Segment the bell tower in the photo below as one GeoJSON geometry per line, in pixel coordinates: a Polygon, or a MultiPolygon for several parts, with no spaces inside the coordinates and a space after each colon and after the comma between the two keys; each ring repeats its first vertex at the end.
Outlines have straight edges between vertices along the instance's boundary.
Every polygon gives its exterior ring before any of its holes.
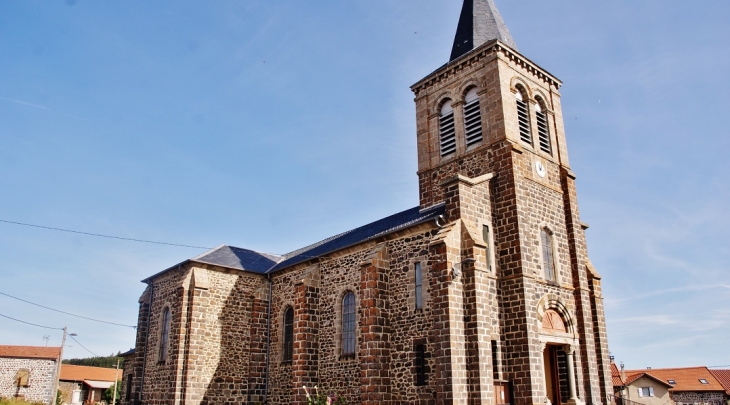
{"type": "Polygon", "coordinates": [[[599,275],[588,260],[585,236],[587,225],[580,221],[574,175],[569,164],[559,91],[562,84],[559,79],[518,52],[516,45],[493,0],[464,0],[449,62],[413,85],[416,106],[419,191],[421,209],[446,202],[446,222],[461,221],[459,211],[449,209],[455,178],[465,181],[489,181],[487,201],[468,201],[481,218],[471,222],[485,224],[492,236],[481,238],[478,228],[472,238],[483,244],[495,267],[483,266],[496,285],[492,323],[500,326],[490,339],[498,342],[500,376],[493,376],[496,393],[499,380],[510,384],[516,405],[603,403],[612,391],[607,340],[599,275]],[[563,324],[562,330],[550,327],[556,323],[563,324]]]}

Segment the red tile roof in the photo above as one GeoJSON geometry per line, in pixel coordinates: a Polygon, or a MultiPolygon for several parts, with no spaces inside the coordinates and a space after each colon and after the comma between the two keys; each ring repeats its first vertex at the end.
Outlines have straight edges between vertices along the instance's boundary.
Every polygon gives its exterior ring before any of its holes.
{"type": "Polygon", "coordinates": [[[659,378],[653,375],[648,372],[639,373],[630,375],[626,378],[625,385],[628,385],[643,377],[646,377],[654,380],[666,386],[670,389],[674,387],[674,386],[666,381],[659,378]]]}
{"type": "Polygon", "coordinates": [[[712,374],[725,389],[727,394],[730,395],[730,370],[709,370],[712,374]]]}
{"type": "Polygon", "coordinates": [[[648,374],[657,379],[666,382],[673,380],[676,382],[670,390],[671,392],[684,391],[725,391],[725,389],[712,374],[707,367],[688,367],[686,368],[670,368],[658,369],[636,370],[626,370],[627,381],[634,381],[638,379],[637,375],[648,374]],[[706,379],[709,384],[701,384],[700,379],[706,379]]]}
{"type": "Polygon", "coordinates": [[[621,374],[619,369],[618,368],[615,363],[611,362],[611,368],[612,382],[614,387],[621,387],[625,385],[623,379],[621,378],[621,374]]]}
{"type": "Polygon", "coordinates": [[[62,364],[61,369],[60,380],[69,381],[82,381],[86,380],[101,381],[113,381],[121,379],[123,370],[118,370],[107,368],[62,364]]]}
{"type": "Polygon", "coordinates": [[[36,358],[57,360],[61,354],[61,348],[59,347],[24,346],[14,346],[0,345],[0,357],[27,358],[36,358]]]}

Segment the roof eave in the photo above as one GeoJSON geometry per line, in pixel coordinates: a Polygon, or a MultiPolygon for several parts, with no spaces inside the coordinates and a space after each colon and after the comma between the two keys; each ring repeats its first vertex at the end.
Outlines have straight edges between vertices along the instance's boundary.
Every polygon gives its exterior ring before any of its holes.
{"type": "Polygon", "coordinates": [[[434,220],[434,218],[428,217],[401,228],[395,228],[386,232],[381,233],[362,240],[339,248],[325,253],[316,257],[307,258],[298,262],[291,263],[290,265],[277,269],[275,264],[270,270],[265,273],[267,274],[272,274],[303,263],[307,263],[312,261],[317,260],[321,257],[335,253],[344,250],[349,249],[360,244],[369,242],[373,240],[388,236],[393,234],[434,220]]]}
{"type": "Polygon", "coordinates": [[[481,45],[438,68],[411,86],[411,90],[415,92],[416,89],[422,86],[434,76],[450,68],[463,63],[476,56],[480,53],[496,46],[522,60],[541,73],[552,80],[559,89],[562,86],[563,82],[558,78],[513,48],[498,39],[494,39],[481,45]]]}

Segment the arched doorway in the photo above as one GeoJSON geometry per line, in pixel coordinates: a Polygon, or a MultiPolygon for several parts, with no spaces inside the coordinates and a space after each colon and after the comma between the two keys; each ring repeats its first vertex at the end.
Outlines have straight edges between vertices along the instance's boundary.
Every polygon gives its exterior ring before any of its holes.
{"type": "MultiPolygon", "coordinates": [[[[567,368],[566,355],[562,344],[558,343],[546,343],[543,350],[543,356],[544,374],[546,394],[547,399],[554,405],[559,405],[567,401],[570,396],[567,385],[567,368]]],[[[543,316],[541,326],[541,331],[543,335],[554,336],[565,336],[568,332],[565,323],[560,315],[554,309],[548,309],[543,316]]]]}
{"type": "Polygon", "coordinates": [[[578,346],[578,337],[573,328],[570,316],[570,312],[559,298],[551,294],[547,294],[538,305],[538,319],[539,337],[541,344],[544,376],[545,400],[554,405],[560,405],[564,404],[575,405],[584,404],[577,396],[575,373],[574,351],[578,346]]]}

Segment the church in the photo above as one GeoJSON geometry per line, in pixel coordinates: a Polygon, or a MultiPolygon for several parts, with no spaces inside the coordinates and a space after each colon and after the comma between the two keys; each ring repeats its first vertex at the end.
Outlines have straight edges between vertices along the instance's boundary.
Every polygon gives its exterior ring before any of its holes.
{"type": "Polygon", "coordinates": [[[413,85],[420,205],[281,256],[224,245],[143,279],[147,286],[140,299],[136,343],[125,364],[122,404],[306,404],[304,385],[341,396],[349,404],[404,404],[575,405],[608,403],[613,391],[600,276],[590,263],[577,200],[576,177],[570,166],[557,78],[520,53],[492,0],[464,0],[449,62],[413,85]]]}

